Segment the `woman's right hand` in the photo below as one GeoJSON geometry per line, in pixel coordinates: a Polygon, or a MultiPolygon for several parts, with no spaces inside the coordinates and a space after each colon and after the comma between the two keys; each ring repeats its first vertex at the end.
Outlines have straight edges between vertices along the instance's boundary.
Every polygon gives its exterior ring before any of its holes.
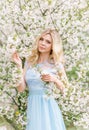
{"type": "Polygon", "coordinates": [[[16,63],[18,67],[22,68],[22,61],[17,52],[15,51],[12,55],[12,61],[16,63]]]}

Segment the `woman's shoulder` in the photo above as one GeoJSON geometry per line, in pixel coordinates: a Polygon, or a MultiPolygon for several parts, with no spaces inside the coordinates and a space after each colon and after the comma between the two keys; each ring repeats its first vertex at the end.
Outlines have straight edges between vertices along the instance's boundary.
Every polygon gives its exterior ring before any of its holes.
{"type": "Polygon", "coordinates": [[[61,62],[57,63],[56,64],[56,68],[61,69],[65,68],[64,67],[64,64],[61,62]]]}

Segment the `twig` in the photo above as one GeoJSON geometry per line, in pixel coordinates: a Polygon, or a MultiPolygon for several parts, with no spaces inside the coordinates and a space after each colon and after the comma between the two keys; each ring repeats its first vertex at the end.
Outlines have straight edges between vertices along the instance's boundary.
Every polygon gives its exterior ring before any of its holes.
{"type": "Polygon", "coordinates": [[[22,25],[25,30],[26,32],[27,30],[27,29],[23,23],[19,20],[19,17],[18,20],[20,24],[21,25],[22,25]]]}
{"type": "Polygon", "coordinates": [[[5,37],[7,40],[7,35],[1,30],[0,29],[1,32],[5,37]]]}
{"type": "Polygon", "coordinates": [[[46,11],[47,13],[48,9],[44,10],[44,13],[43,10],[41,8],[39,1],[37,0],[38,5],[40,9],[42,16],[46,16],[46,11]]]}
{"type": "MultiPolygon", "coordinates": [[[[53,9],[51,12],[51,14],[60,8],[66,1],[67,0],[64,1],[60,4],[58,5],[54,8],[53,9]]],[[[57,1],[56,0],[56,2],[57,2],[57,1]]]]}
{"type": "Polygon", "coordinates": [[[13,100],[16,106],[17,104],[18,108],[20,105],[18,105],[13,97],[6,91],[5,91],[8,96],[12,99],[13,99],[13,100]]]}
{"type": "Polygon", "coordinates": [[[21,5],[21,1],[19,0],[19,5],[21,12],[22,10],[21,5]]]}
{"type": "Polygon", "coordinates": [[[56,26],[52,17],[50,13],[50,16],[52,23],[53,24],[56,31],[58,32],[57,26],[56,26]]]}

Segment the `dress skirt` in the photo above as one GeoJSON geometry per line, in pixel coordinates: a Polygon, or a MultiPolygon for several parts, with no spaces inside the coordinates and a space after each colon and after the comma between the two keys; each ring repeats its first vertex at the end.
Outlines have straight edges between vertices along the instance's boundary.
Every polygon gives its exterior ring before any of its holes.
{"type": "Polygon", "coordinates": [[[58,105],[56,101],[53,97],[47,97],[46,93],[45,95],[43,91],[39,90],[38,92],[38,90],[34,91],[36,90],[32,91],[29,94],[28,99],[27,114],[27,121],[26,130],[66,130],[64,122],[62,115],[62,114],[58,105]]]}

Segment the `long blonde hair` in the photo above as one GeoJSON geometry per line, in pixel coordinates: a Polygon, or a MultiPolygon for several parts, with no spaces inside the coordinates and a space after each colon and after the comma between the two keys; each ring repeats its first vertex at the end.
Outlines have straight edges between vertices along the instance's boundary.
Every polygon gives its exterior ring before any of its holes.
{"type": "Polygon", "coordinates": [[[63,53],[62,41],[60,36],[58,32],[54,29],[48,29],[44,31],[44,33],[43,31],[41,35],[37,37],[35,44],[33,47],[33,48],[30,55],[29,55],[27,59],[28,63],[28,64],[33,65],[37,63],[38,59],[40,54],[38,50],[38,43],[40,39],[43,35],[50,34],[52,38],[52,51],[50,55],[50,58],[52,58],[55,64],[58,63],[62,62],[63,63],[64,62],[63,53]]]}

